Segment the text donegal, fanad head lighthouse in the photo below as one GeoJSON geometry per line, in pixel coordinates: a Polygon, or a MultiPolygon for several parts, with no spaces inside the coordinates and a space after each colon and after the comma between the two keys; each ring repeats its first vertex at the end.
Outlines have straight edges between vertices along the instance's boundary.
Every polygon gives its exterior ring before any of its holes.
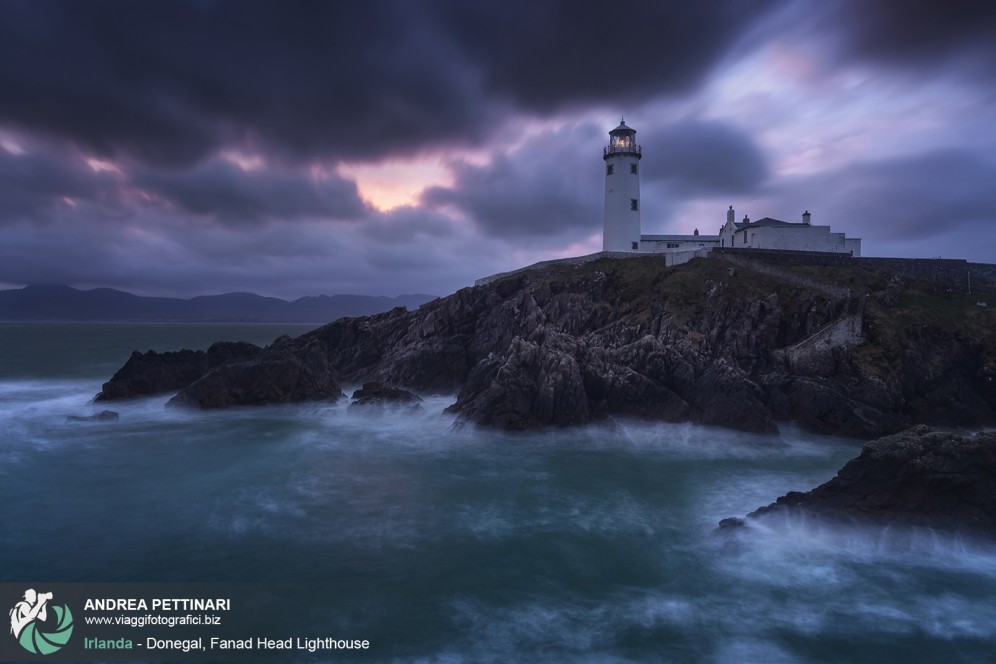
{"type": "Polygon", "coordinates": [[[641,233],[640,208],[639,163],[642,156],[640,146],[636,144],[635,137],[636,131],[627,126],[622,119],[619,126],[609,132],[609,145],[603,149],[603,158],[605,162],[605,200],[603,242],[603,251],[633,251],[640,249],[641,233]]]}

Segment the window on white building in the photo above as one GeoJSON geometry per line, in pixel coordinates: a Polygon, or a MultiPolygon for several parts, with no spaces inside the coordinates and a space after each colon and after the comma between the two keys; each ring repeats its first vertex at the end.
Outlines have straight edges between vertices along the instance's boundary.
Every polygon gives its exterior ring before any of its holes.
{"type": "Polygon", "coordinates": [[[634,211],[638,211],[638,199],[631,199],[631,210],[634,211]]]}

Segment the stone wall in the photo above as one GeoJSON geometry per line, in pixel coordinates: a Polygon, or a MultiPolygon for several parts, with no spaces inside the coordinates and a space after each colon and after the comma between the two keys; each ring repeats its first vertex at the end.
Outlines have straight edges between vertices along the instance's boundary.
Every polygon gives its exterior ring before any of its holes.
{"type": "Polygon", "coordinates": [[[713,256],[736,256],[759,261],[791,266],[844,266],[853,265],[855,260],[868,260],[866,259],[855,259],[848,254],[805,251],[789,251],[760,249],[720,247],[713,250],[713,256]]]}
{"type": "Polygon", "coordinates": [[[695,258],[708,257],[711,248],[697,248],[695,249],[661,252],[660,253],[664,260],[666,267],[684,264],[695,258]]]}
{"type": "Polygon", "coordinates": [[[852,257],[847,254],[839,254],[816,252],[763,250],[759,249],[714,248],[712,255],[756,269],[763,264],[786,266],[824,266],[828,267],[867,266],[885,269],[905,279],[927,280],[950,292],[996,295],[996,265],[973,263],[960,259],[927,259],[852,257]]]}
{"type": "Polygon", "coordinates": [[[782,351],[788,368],[792,373],[800,375],[818,375],[823,371],[833,368],[832,348],[863,343],[863,313],[852,313],[845,315],[817,331],[805,339],[782,351]]]}

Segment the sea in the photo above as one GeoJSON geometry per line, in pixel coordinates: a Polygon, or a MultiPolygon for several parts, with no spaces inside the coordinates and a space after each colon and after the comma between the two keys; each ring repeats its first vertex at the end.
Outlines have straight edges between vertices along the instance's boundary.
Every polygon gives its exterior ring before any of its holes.
{"type": "Polygon", "coordinates": [[[443,411],[454,395],[427,395],[420,409],[356,410],[345,401],[200,412],[164,408],[168,395],[115,404],[92,404],[91,399],[133,350],[201,348],[221,339],[268,343],[281,334],[302,334],[309,326],[242,325],[1,323],[0,333],[0,581],[316,583],[328,591],[303,599],[309,615],[324,616],[344,638],[370,640],[369,650],[335,656],[334,661],[419,662],[996,662],[996,550],[991,544],[927,530],[832,525],[800,517],[768,517],[726,534],[715,531],[721,518],[744,515],[790,490],[806,490],[828,480],[860,450],[861,441],[809,434],[786,425],[778,435],[753,435],[694,425],[613,420],[586,427],[515,435],[458,425],[443,411]],[[68,415],[89,415],[105,408],[119,412],[118,421],[67,422],[68,415]]]}

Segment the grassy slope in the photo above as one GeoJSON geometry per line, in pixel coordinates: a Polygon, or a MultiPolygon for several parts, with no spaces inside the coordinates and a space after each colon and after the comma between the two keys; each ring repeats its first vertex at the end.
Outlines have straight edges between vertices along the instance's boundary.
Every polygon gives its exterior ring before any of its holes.
{"type": "MultiPolygon", "coordinates": [[[[996,297],[948,293],[927,280],[905,280],[898,286],[887,268],[856,264],[848,267],[778,266],[781,270],[869,295],[865,313],[866,343],[851,349],[855,359],[879,375],[886,376],[898,370],[916,339],[928,338],[938,342],[952,338],[969,340],[980,347],[981,357],[988,366],[996,366],[996,297]]],[[[779,278],[739,267],[730,275],[730,264],[718,259],[697,259],[683,265],[666,268],[658,256],[622,260],[603,259],[577,266],[560,265],[544,269],[532,282],[560,290],[567,284],[596,279],[602,272],[612,285],[608,299],[596,302],[596,306],[612,308],[615,319],[634,326],[646,324],[653,311],[664,310],[690,334],[699,334],[695,324],[702,319],[703,305],[711,288],[720,281],[726,285],[724,297],[747,301],[766,297],[776,292],[783,316],[795,315],[809,302],[821,308],[833,298],[808,288],[789,283],[779,278]]],[[[784,320],[785,325],[794,325],[798,321],[784,320]]]]}

